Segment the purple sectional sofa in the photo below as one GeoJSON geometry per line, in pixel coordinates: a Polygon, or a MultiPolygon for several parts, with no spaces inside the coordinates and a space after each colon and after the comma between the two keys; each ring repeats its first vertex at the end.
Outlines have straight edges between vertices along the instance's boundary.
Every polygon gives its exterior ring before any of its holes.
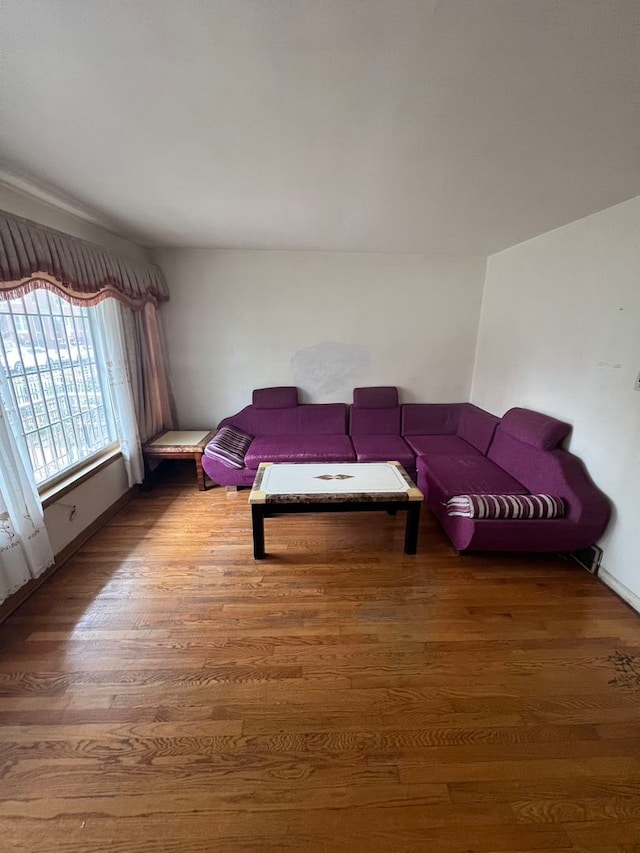
{"type": "Polygon", "coordinates": [[[396,387],[354,388],[353,404],[300,404],[295,386],[254,390],[251,405],[222,421],[219,426],[232,426],[254,437],[245,453],[245,468],[234,468],[217,459],[203,456],[203,467],[211,479],[223,486],[252,486],[259,462],[352,462],[399,461],[417,481],[427,503],[458,551],[473,550],[534,551],[572,551],[594,544],[604,531],[611,515],[608,501],[590,480],[580,460],[558,447],[570,431],[569,425],[539,413],[521,408],[511,409],[501,419],[469,403],[400,405],[396,387]],[[549,494],[562,499],[567,510],[561,518],[469,518],[451,514],[446,501],[458,495],[495,495],[549,494]]]}

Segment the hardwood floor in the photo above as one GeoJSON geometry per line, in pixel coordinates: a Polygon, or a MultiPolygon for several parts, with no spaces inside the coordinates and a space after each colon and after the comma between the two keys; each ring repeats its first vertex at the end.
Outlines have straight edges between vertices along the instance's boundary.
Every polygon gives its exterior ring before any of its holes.
{"type": "Polygon", "coordinates": [[[575,565],[555,557],[456,556],[428,513],[424,513],[418,556],[403,555],[404,518],[373,515],[284,516],[266,521],[267,560],[253,562],[248,492],[196,491],[190,471],[181,472],[130,503],[0,628],[0,849],[10,851],[113,851],[117,853],[256,853],[260,851],[339,851],[440,853],[558,851],[640,852],[640,618],[605,587],[575,565]]]}

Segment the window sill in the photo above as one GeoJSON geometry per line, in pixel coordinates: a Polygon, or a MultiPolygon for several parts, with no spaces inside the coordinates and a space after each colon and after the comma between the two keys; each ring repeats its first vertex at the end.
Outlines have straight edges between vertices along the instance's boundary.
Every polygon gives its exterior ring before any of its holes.
{"type": "Polygon", "coordinates": [[[52,485],[44,485],[39,492],[43,508],[47,507],[89,479],[101,470],[122,457],[121,451],[112,445],[97,457],[78,468],[52,485]]]}

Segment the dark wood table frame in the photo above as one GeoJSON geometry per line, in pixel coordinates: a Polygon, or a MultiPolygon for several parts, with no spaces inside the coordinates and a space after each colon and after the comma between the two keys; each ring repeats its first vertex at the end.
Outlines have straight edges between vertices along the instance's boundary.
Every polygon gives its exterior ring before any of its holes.
{"type": "MultiPolygon", "coordinates": [[[[179,444],[175,445],[153,445],[152,443],[171,430],[165,430],[155,436],[142,446],[142,450],[144,462],[144,481],[143,488],[148,491],[151,487],[151,478],[152,472],[149,465],[149,459],[193,459],[195,463],[198,488],[201,492],[206,489],[205,474],[202,465],[202,457],[204,449],[215,433],[211,431],[200,441],[194,445],[179,444]]],[[[194,432],[202,432],[205,430],[190,430],[194,432]]],[[[184,430],[175,430],[182,433],[184,430]]]]}
{"type": "Polygon", "coordinates": [[[301,503],[297,504],[287,503],[252,504],[252,526],[254,559],[259,560],[265,558],[264,519],[274,515],[298,513],[355,512],[363,512],[386,511],[393,516],[399,510],[407,512],[405,528],[404,553],[414,556],[417,552],[418,536],[422,502],[415,501],[366,503],[354,501],[336,503],[301,503]]]}
{"type": "Polygon", "coordinates": [[[344,496],[337,494],[315,501],[308,496],[300,495],[268,495],[260,491],[260,487],[264,470],[269,463],[261,463],[250,497],[252,517],[253,551],[254,559],[259,560],[265,557],[264,519],[275,515],[301,513],[318,513],[377,512],[384,511],[393,516],[399,511],[407,512],[405,528],[404,553],[415,556],[417,549],[421,510],[423,495],[415,486],[401,466],[395,463],[410,487],[408,492],[353,495],[344,496]]]}

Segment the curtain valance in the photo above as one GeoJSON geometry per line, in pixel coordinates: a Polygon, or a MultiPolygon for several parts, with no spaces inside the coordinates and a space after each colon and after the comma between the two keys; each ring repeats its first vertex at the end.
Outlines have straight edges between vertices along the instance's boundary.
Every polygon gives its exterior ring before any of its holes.
{"type": "Polygon", "coordinates": [[[17,296],[44,286],[56,291],[65,298],[85,304],[95,303],[108,296],[114,297],[133,308],[140,308],[148,302],[157,303],[169,299],[168,289],[162,273],[156,266],[124,257],[80,239],[16,216],[0,212],[0,295],[17,296]]]}

